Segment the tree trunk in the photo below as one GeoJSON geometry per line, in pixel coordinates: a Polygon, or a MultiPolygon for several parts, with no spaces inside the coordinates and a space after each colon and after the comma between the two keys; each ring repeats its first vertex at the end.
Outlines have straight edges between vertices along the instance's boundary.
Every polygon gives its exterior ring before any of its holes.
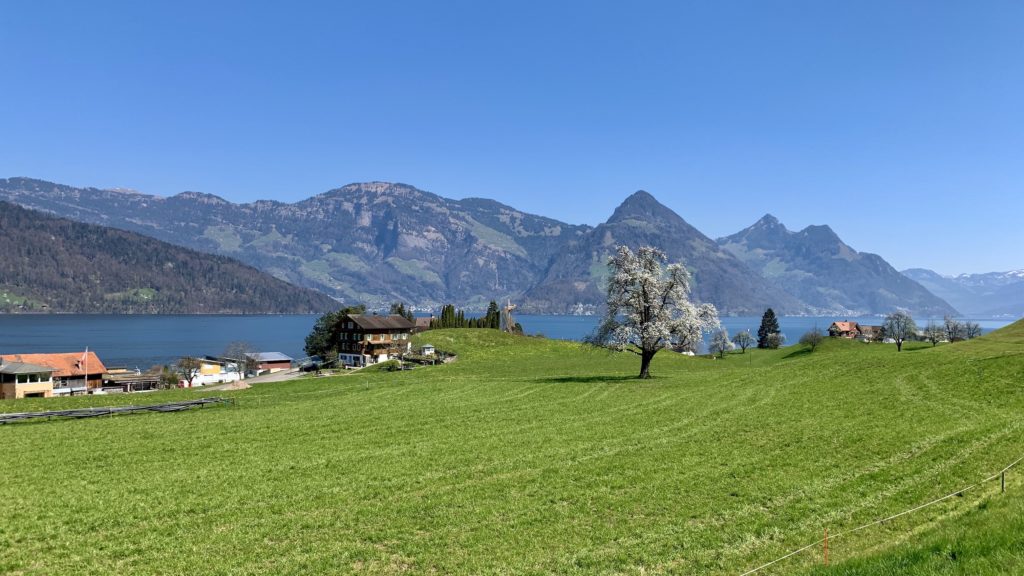
{"type": "Polygon", "coordinates": [[[902,348],[902,343],[904,342],[900,339],[898,339],[896,340],[897,348],[898,352],[900,352],[902,348]]]}
{"type": "Polygon", "coordinates": [[[641,355],[641,369],[638,378],[641,379],[646,379],[651,378],[649,369],[651,361],[656,353],[656,350],[642,350],[641,355]]]}

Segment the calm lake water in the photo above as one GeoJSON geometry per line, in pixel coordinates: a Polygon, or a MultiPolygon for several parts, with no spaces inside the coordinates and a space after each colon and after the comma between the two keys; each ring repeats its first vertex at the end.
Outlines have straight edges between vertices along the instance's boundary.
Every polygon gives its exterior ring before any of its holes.
{"type": "MultiPolygon", "coordinates": [[[[107,367],[147,368],[154,365],[171,363],[182,356],[220,355],[232,341],[246,341],[260,351],[282,352],[294,358],[302,358],[304,339],[317,319],[316,315],[262,315],[240,316],[196,315],[0,315],[0,353],[68,352],[88,348],[95,351],[107,367]]],[[[517,315],[516,319],[529,334],[542,334],[550,338],[577,340],[592,332],[599,318],[592,316],[557,316],[517,315]]],[[[852,320],[868,324],[881,324],[881,318],[779,317],[780,326],[789,343],[795,343],[804,332],[816,326],[824,331],[835,320],[852,320]]],[[[726,317],[721,320],[731,335],[748,328],[755,336],[761,317],[726,317]]],[[[977,320],[986,332],[1009,324],[1010,320],[977,320]]],[[[918,319],[919,325],[923,327],[928,319],[918,319]]]]}

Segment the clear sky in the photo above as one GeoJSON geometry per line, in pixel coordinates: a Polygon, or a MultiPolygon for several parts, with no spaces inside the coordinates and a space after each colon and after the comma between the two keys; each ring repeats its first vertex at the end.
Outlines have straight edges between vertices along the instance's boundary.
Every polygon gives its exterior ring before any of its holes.
{"type": "Polygon", "coordinates": [[[631,192],[644,188],[711,237],[731,234],[770,211],[792,229],[828,223],[855,249],[879,253],[898,268],[921,266],[947,273],[1024,269],[1024,2],[952,2],[691,1],[679,2],[279,2],[62,2],[13,0],[0,9],[0,176],[29,176],[79,186],[122,187],[165,196],[193,189],[240,201],[268,198],[292,202],[354,181],[397,180],[452,198],[480,196],[574,223],[599,224],[631,192]]]}

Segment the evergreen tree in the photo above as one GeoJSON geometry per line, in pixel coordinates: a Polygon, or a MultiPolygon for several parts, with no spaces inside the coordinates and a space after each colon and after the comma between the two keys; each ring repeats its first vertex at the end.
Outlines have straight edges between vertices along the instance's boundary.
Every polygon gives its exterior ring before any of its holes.
{"type": "Polygon", "coordinates": [[[414,316],[412,310],[405,307],[403,303],[399,302],[391,303],[389,314],[394,315],[399,315],[407,319],[411,322],[414,322],[414,316]]]}
{"type": "Polygon", "coordinates": [[[318,355],[325,358],[333,351],[336,355],[340,328],[340,323],[343,317],[348,314],[363,314],[366,310],[365,305],[357,305],[343,308],[334,312],[325,313],[317,320],[311,332],[305,339],[304,352],[309,356],[318,355]]]}
{"type": "Polygon", "coordinates": [[[758,342],[757,346],[762,349],[771,347],[772,342],[771,335],[780,333],[780,329],[777,318],[772,308],[768,308],[764,314],[758,332],[758,342]]]}
{"type": "Polygon", "coordinates": [[[489,304],[485,317],[485,327],[493,329],[500,329],[500,314],[498,306],[496,302],[492,300],[489,304]]]}

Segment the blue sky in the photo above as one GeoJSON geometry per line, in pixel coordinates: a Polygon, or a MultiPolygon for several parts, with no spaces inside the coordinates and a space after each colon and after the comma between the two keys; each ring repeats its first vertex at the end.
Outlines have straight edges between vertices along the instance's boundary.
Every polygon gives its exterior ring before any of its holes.
{"type": "Polygon", "coordinates": [[[1024,268],[1024,194],[1024,4],[1012,2],[566,2],[292,2],[273,4],[215,2],[6,2],[0,14],[0,176],[30,176],[79,186],[122,187],[165,196],[192,189],[243,202],[263,198],[294,201],[355,181],[397,180],[449,197],[480,196],[574,223],[599,224],[631,192],[644,188],[711,237],[733,233],[770,211],[791,228],[828,223],[855,249],[879,253],[898,268],[922,265],[947,274],[1024,268]]]}

